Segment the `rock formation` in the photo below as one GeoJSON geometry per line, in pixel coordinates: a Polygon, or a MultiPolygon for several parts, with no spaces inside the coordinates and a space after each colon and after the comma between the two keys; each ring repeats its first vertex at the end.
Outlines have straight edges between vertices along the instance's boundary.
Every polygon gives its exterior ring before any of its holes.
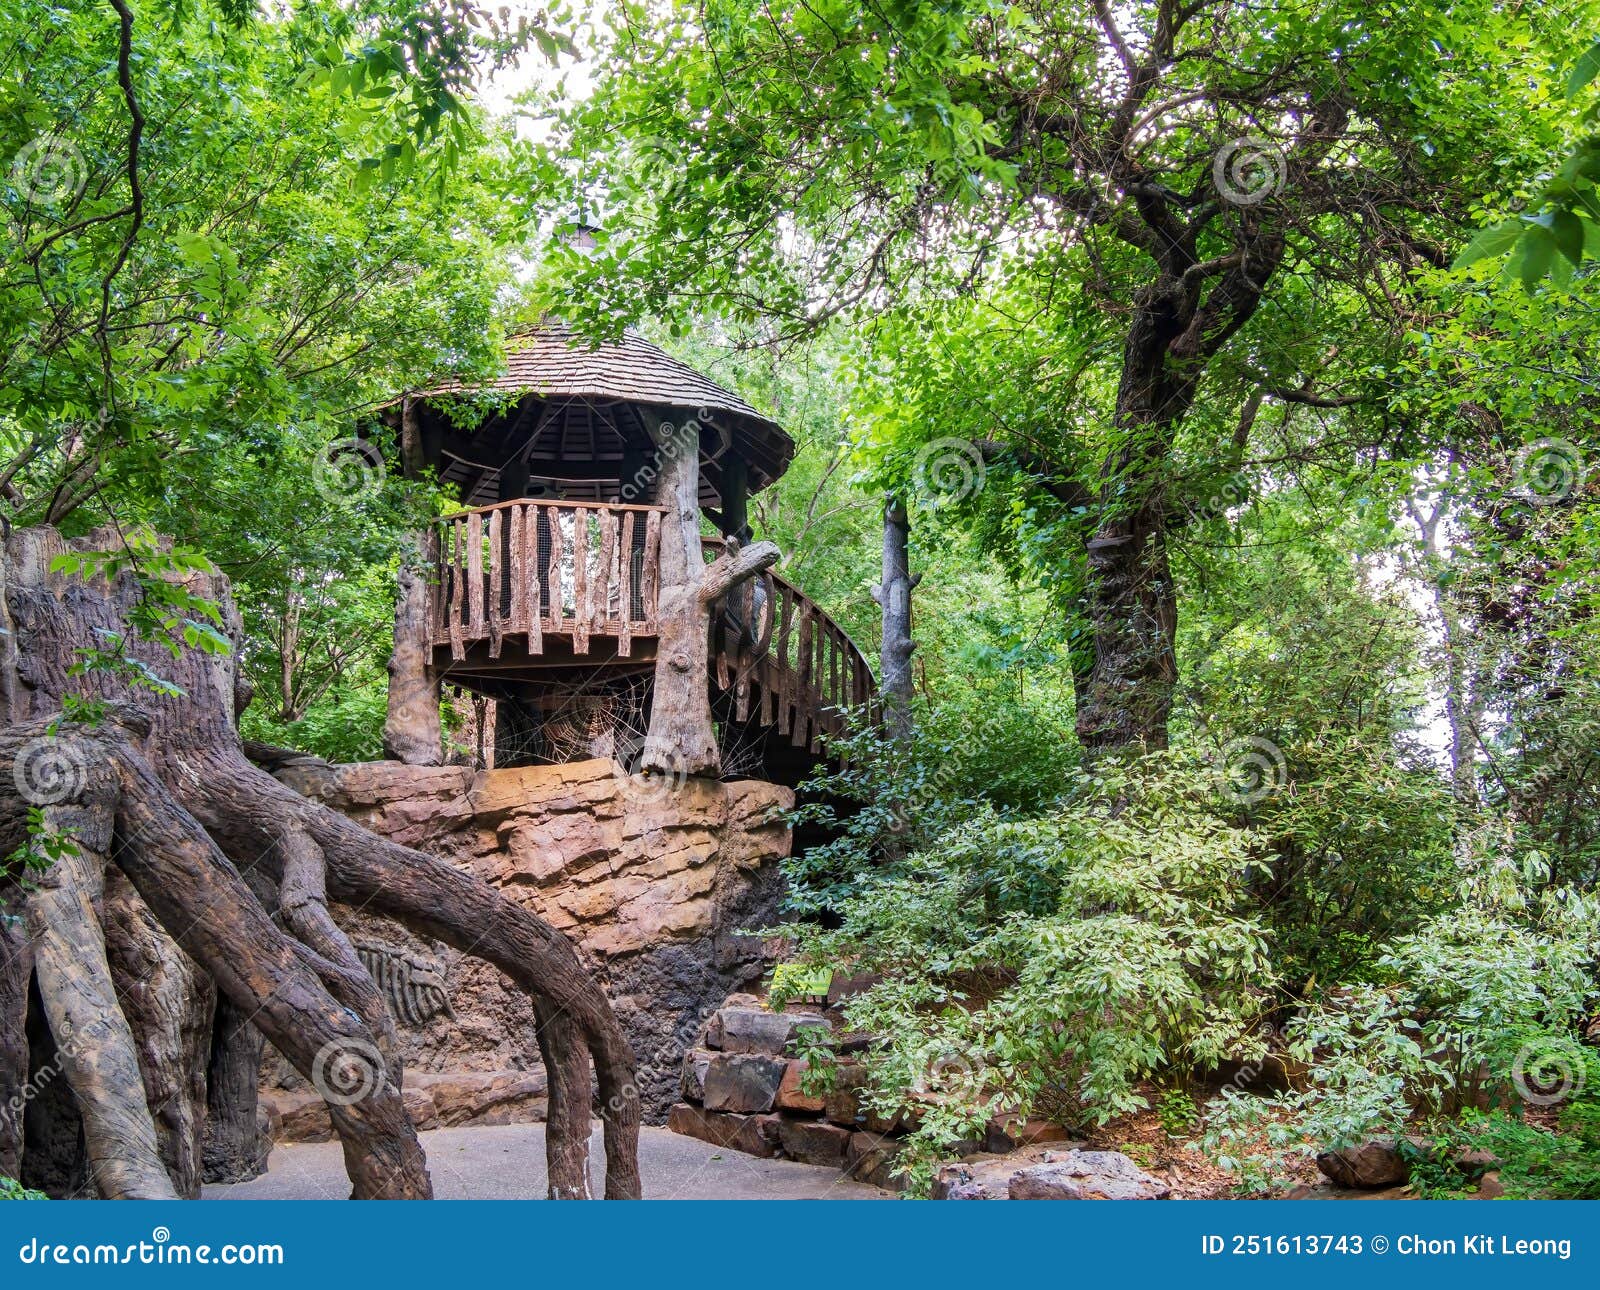
{"type": "MultiPolygon", "coordinates": [[[[280,767],[279,780],[394,842],[444,857],[566,934],[604,985],[637,1059],[637,1081],[646,1118],[660,1122],[677,1096],[680,1066],[707,1017],[727,995],[760,975],[770,958],[763,941],[739,933],[777,920],[780,859],[788,853],[789,832],[782,815],[793,803],[792,790],[763,782],[630,777],[609,759],[499,770],[370,763],[336,767],[308,759],[280,767]]],[[[446,946],[429,942],[367,909],[335,905],[331,911],[365,958],[382,949],[415,980],[423,972],[443,986],[443,999],[422,1018],[390,1000],[405,1064],[421,1076],[493,1075],[510,1085],[539,1066],[529,1003],[498,972],[446,946]]],[[[433,1112],[444,1123],[497,1123],[486,1116],[534,1117],[541,1103],[530,1093],[511,1106],[453,1098],[433,1112]]],[[[294,1111],[297,1081],[286,1062],[268,1064],[275,1109],[294,1111]]],[[[314,1109],[286,1118],[283,1136],[305,1136],[297,1126],[319,1123],[314,1109]]]]}

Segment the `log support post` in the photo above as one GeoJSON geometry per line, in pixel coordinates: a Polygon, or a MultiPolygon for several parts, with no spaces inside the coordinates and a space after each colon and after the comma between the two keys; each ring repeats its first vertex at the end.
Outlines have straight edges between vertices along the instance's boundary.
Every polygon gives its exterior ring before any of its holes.
{"type": "Polygon", "coordinates": [[[712,605],[735,587],[778,562],[777,546],[767,541],[743,548],[730,538],[725,553],[709,566],[704,562],[699,527],[699,426],[691,420],[678,427],[662,421],[654,438],[660,462],[658,501],[668,509],[662,520],[659,560],[658,645],[649,730],[641,760],[641,770],[680,779],[689,775],[714,776],[720,774],[720,758],[708,693],[710,615],[712,605]]]}
{"type": "Polygon", "coordinates": [[[250,1014],[223,994],[217,1002],[207,1074],[207,1109],[204,1144],[204,1179],[211,1183],[233,1183],[251,1180],[265,1172],[272,1143],[258,1122],[260,1068],[264,1042],[261,1032],[250,1022],[250,1014]]]}
{"type": "Polygon", "coordinates": [[[24,893],[15,887],[0,894],[0,1175],[19,1179],[22,1173],[23,1119],[28,1102],[29,1046],[26,1029],[30,982],[33,974],[33,950],[24,926],[22,912],[24,893]]]}
{"type": "Polygon", "coordinates": [[[416,536],[399,569],[393,649],[388,666],[389,678],[388,704],[383,741],[384,757],[412,765],[438,765],[443,761],[440,680],[432,664],[432,598],[430,580],[436,566],[437,534],[431,530],[416,536]]]}

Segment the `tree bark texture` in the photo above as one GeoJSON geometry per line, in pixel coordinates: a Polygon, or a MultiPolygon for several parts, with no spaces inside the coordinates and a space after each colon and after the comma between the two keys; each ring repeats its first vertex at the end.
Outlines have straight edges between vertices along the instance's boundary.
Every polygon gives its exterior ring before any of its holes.
{"type": "Polygon", "coordinates": [[[206,1110],[204,1146],[204,1182],[235,1183],[255,1178],[265,1172],[271,1143],[259,1121],[259,1091],[263,1038],[245,1013],[223,995],[218,998],[211,1031],[212,1044],[206,1069],[206,1110]]]}
{"type": "Polygon", "coordinates": [[[894,740],[908,740],[912,734],[912,713],[913,685],[911,660],[915,647],[911,634],[911,594],[921,577],[909,573],[909,515],[902,500],[892,496],[885,500],[881,582],[872,588],[872,595],[881,608],[882,625],[879,692],[882,704],[885,733],[894,740]]]}
{"type": "MultiPolygon", "coordinates": [[[[432,1192],[422,1151],[402,1103],[393,1032],[375,986],[326,909],[329,897],[367,906],[501,967],[541,1008],[568,1087],[577,1090],[549,1129],[564,1158],[587,1164],[589,1063],[594,1062],[605,1107],[607,1197],[636,1197],[639,1108],[632,1057],[608,1002],[566,938],[480,881],[431,856],[387,842],[320,804],[300,797],[247,759],[234,726],[239,695],[234,655],[209,655],[132,640],[128,651],[177,686],[175,694],[128,688],[119,671],[68,676],[76,646],[109,631],[128,636],[127,616],[141,590],[131,573],[86,581],[50,570],[69,546],[92,551],[118,545],[108,530],[69,544],[51,529],[10,533],[4,547],[5,611],[18,637],[13,669],[2,685],[10,722],[0,734],[0,799],[0,846],[6,855],[38,832],[40,800],[48,830],[71,844],[24,902],[43,1009],[82,1117],[94,1184],[106,1196],[193,1193],[200,1154],[197,1072],[206,1065],[228,1085],[206,1090],[206,1104],[229,1108],[227,1134],[208,1143],[245,1168],[254,1154],[254,1106],[244,1087],[260,1054],[250,1030],[270,1041],[325,1098],[356,1197],[425,1198],[432,1192]],[[219,1047],[203,1038],[211,1013],[202,974],[228,1003],[219,1047]],[[142,971],[142,989],[116,997],[106,936],[127,982],[142,971]],[[61,715],[64,694],[100,707],[76,722],[61,715]]],[[[194,573],[188,590],[221,603],[235,643],[241,633],[224,578],[194,573]]],[[[14,1040],[0,1048],[7,1081],[23,1068],[14,1040]]],[[[562,1169],[563,1194],[588,1194],[575,1168],[562,1169]]]]}
{"type": "Polygon", "coordinates": [[[659,559],[658,639],[649,728],[641,759],[641,770],[678,779],[693,775],[715,777],[722,772],[707,683],[712,605],[740,584],[776,563],[780,553],[772,543],[762,542],[742,549],[730,538],[724,553],[709,567],[705,564],[699,526],[699,432],[693,421],[677,427],[663,421],[657,431],[656,450],[660,458],[657,500],[668,508],[662,519],[659,559]]]}
{"type": "Polygon", "coordinates": [[[399,573],[392,652],[388,666],[389,679],[388,704],[383,741],[384,756],[411,765],[439,765],[443,761],[440,681],[432,663],[431,595],[430,578],[435,567],[436,534],[430,532],[415,537],[415,554],[403,560],[399,573]]]}

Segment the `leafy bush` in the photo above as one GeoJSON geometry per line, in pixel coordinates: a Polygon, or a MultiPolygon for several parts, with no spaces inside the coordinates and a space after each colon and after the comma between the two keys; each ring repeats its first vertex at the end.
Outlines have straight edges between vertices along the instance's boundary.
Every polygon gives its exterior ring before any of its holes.
{"type": "Polygon", "coordinates": [[[48,1198],[41,1192],[24,1187],[14,1179],[0,1174],[0,1201],[11,1200],[44,1200],[48,1198]]]}
{"type": "MultiPolygon", "coordinates": [[[[1419,1194],[1427,1198],[1445,1198],[1463,1195],[1476,1187],[1476,1177],[1457,1163],[1463,1152],[1488,1153],[1508,1199],[1600,1199],[1600,1099],[1586,1091],[1564,1109],[1555,1130],[1532,1124],[1510,1110],[1468,1111],[1459,1123],[1445,1126],[1432,1150],[1421,1154],[1412,1166],[1411,1179],[1419,1194]]],[[[1600,1075],[1600,1063],[1591,1058],[1591,1079],[1600,1075]]]]}
{"type": "Polygon", "coordinates": [[[795,855],[786,864],[790,910],[810,917],[831,909],[854,892],[857,880],[874,874],[884,861],[927,847],[977,814],[990,809],[1003,818],[1037,814],[1049,808],[1066,788],[1062,767],[1078,759],[1070,735],[1070,717],[1055,710],[1048,698],[1037,696],[1032,704],[1020,704],[985,687],[957,694],[936,707],[918,707],[916,739],[909,744],[886,743],[878,728],[855,722],[847,735],[830,742],[838,765],[821,767],[802,787],[803,805],[793,814],[795,823],[819,826],[831,839],[795,855]]]}
{"type": "Polygon", "coordinates": [[[1467,863],[1458,905],[1392,943],[1378,961],[1389,981],[1324,991],[1288,1028],[1291,1053],[1309,1068],[1307,1087],[1270,1098],[1247,1097],[1230,1088],[1208,1107],[1204,1145],[1224,1167],[1237,1168],[1246,1187],[1260,1191],[1283,1183],[1289,1159],[1379,1136],[1400,1136],[1421,1123],[1447,1124],[1466,1105],[1483,1102],[1502,1107],[1543,1103],[1553,1087],[1583,1088],[1595,1058],[1572,1035],[1596,991],[1592,968],[1600,938],[1594,903],[1568,888],[1542,889],[1549,873],[1543,856],[1533,851],[1516,864],[1498,853],[1467,863]]]}
{"type": "Polygon", "coordinates": [[[1245,906],[1249,879],[1265,862],[1256,840],[1215,813],[1216,777],[1191,759],[1167,754],[1067,774],[1063,805],[1040,818],[1007,820],[985,803],[924,848],[825,889],[840,925],[787,927],[803,960],[880,973],[883,980],[845,1005],[848,1023],[877,1037],[866,1059],[869,1105],[886,1116],[910,1107],[920,1125],[907,1142],[913,1185],[927,1185],[933,1159],[951,1143],[980,1136],[989,1117],[1001,1108],[1025,1114],[1044,1101],[1062,1119],[1098,1123],[1146,1107],[1140,1082],[1168,1066],[1210,1065],[1247,1047],[1271,974],[1264,931],[1245,906]]]}

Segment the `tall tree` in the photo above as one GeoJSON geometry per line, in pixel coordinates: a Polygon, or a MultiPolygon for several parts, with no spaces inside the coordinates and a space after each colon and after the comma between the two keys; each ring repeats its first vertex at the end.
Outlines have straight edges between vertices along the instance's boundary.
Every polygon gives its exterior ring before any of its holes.
{"type": "MultiPolygon", "coordinates": [[[[1530,7],[1477,1],[1451,7],[1338,3],[1261,7],[1232,0],[922,5],[715,0],[690,12],[623,6],[594,98],[571,116],[556,145],[579,159],[574,181],[590,196],[600,174],[611,205],[597,255],[562,265],[574,287],[568,312],[607,327],[631,311],[687,305],[765,319],[784,336],[804,335],[837,314],[878,320],[881,363],[913,367],[933,355],[931,317],[952,317],[966,339],[987,326],[1052,334],[1056,360],[1041,376],[1071,386],[1067,424],[1039,425],[1027,407],[996,410],[980,367],[882,454],[890,487],[911,480],[915,445],[950,428],[1024,452],[1026,473],[1072,513],[1084,656],[1077,731],[1088,751],[1165,743],[1176,681],[1174,536],[1206,509],[1217,476],[1255,468],[1250,439],[1262,401],[1335,413],[1346,431],[1381,399],[1382,338],[1400,334],[1411,274],[1447,262],[1482,179],[1521,166],[1540,146],[1507,103],[1532,103],[1575,36],[1530,7]]],[[[1390,431],[1368,416],[1364,443],[1383,445],[1390,431]]]]}

